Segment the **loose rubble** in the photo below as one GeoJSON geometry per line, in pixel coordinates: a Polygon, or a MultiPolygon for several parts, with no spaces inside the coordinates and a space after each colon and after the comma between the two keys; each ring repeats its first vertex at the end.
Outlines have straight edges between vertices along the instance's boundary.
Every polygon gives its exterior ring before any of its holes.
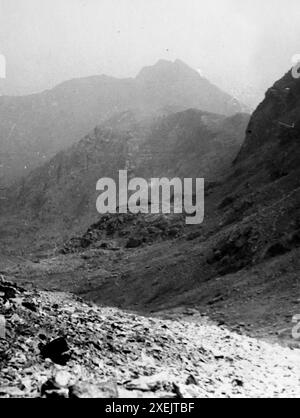
{"type": "Polygon", "coordinates": [[[0,336],[0,398],[95,398],[158,397],[162,398],[213,397],[300,397],[300,351],[273,345],[237,334],[211,324],[204,318],[194,321],[190,320],[191,315],[173,320],[142,316],[112,308],[100,307],[85,303],[79,298],[69,294],[23,290],[3,278],[0,282],[0,318],[5,318],[6,330],[0,336]]]}

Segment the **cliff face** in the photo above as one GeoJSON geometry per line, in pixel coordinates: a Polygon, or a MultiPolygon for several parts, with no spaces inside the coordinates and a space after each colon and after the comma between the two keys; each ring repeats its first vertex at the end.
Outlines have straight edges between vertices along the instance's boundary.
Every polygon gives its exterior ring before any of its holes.
{"type": "Polygon", "coordinates": [[[237,167],[248,173],[248,176],[253,176],[255,180],[264,182],[277,179],[286,176],[295,171],[295,176],[299,168],[300,156],[300,149],[299,145],[300,133],[300,81],[293,78],[290,71],[285,76],[274,84],[267,92],[264,101],[258,106],[251,119],[247,130],[246,139],[235,163],[237,167]]]}

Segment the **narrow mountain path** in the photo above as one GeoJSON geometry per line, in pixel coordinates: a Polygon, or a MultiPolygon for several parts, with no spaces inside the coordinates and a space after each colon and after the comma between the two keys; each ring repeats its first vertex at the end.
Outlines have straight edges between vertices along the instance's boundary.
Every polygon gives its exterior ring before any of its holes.
{"type": "Polygon", "coordinates": [[[300,351],[274,345],[230,332],[226,328],[213,325],[204,318],[194,322],[183,316],[173,320],[142,316],[113,308],[106,308],[84,303],[80,298],[65,293],[33,291],[26,291],[1,278],[0,284],[0,317],[7,322],[5,332],[3,326],[0,341],[0,397],[216,397],[300,397],[300,351]]]}

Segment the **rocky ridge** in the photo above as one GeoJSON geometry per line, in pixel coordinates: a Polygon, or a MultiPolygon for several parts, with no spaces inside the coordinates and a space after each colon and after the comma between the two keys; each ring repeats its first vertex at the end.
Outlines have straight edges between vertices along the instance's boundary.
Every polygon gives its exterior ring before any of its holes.
{"type": "Polygon", "coordinates": [[[42,165],[59,152],[77,142],[95,126],[115,114],[129,110],[137,110],[141,117],[166,114],[187,109],[192,107],[222,114],[231,115],[244,110],[244,106],[231,96],[212,84],[197,72],[182,62],[178,60],[174,62],[166,61],[159,61],[153,66],[144,68],[136,78],[120,79],[102,75],[70,80],[41,93],[18,97],[0,96],[0,187],[6,186],[26,175],[33,169],[42,165]]]}

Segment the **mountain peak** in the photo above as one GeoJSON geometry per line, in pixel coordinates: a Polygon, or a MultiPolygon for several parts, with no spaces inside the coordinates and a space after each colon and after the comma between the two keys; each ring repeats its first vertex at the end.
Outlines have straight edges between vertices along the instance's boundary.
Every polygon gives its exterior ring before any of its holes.
{"type": "Polygon", "coordinates": [[[186,77],[201,78],[198,72],[179,59],[174,60],[176,61],[172,61],[161,59],[154,64],[155,65],[145,67],[140,71],[136,78],[139,81],[148,83],[161,78],[175,79],[186,78],[186,77]]]}

